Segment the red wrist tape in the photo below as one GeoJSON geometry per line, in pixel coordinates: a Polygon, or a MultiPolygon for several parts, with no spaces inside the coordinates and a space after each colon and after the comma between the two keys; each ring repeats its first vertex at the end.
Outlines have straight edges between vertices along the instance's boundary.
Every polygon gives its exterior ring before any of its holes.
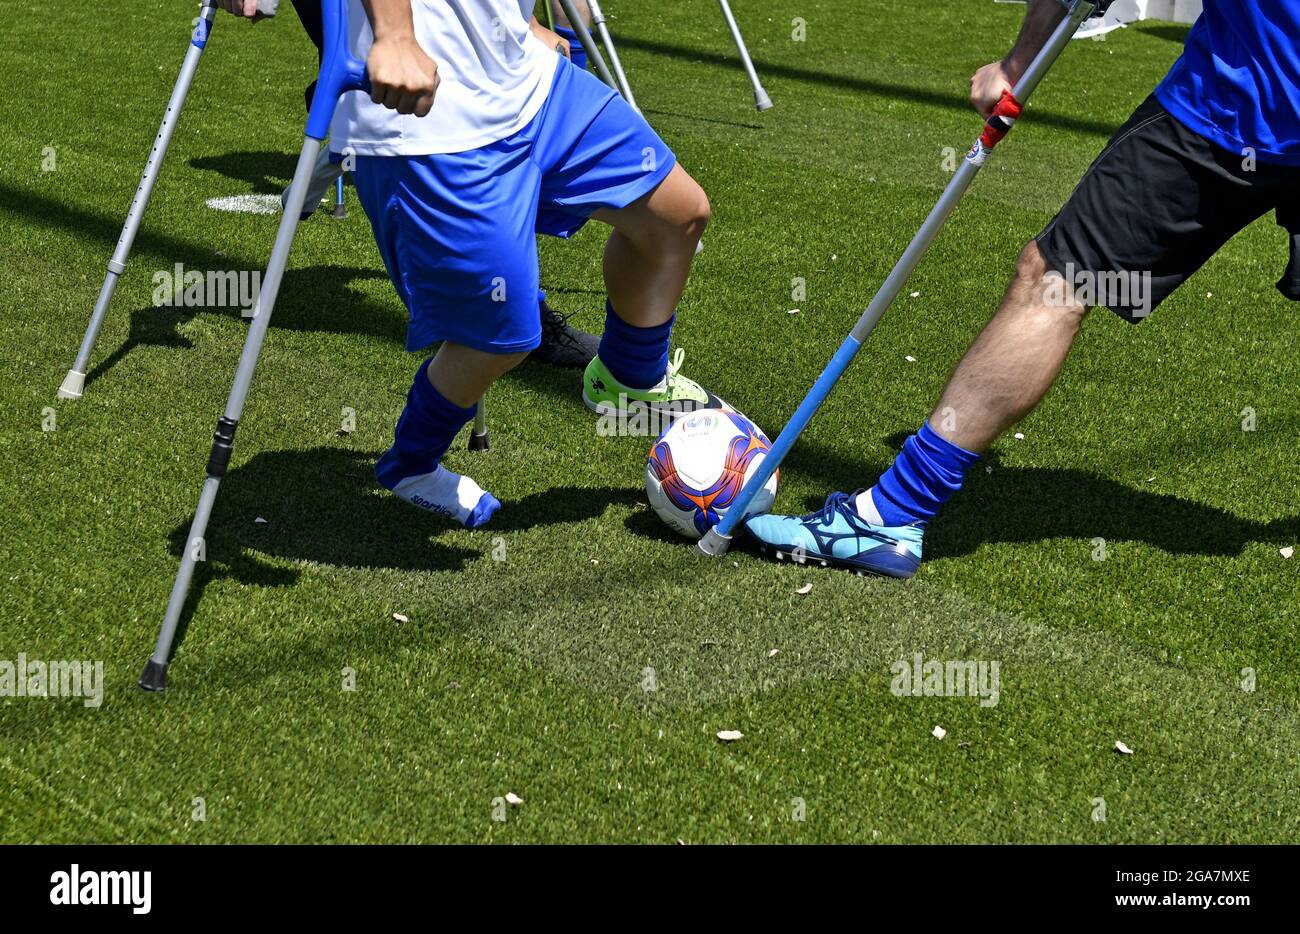
{"type": "Polygon", "coordinates": [[[990,150],[1006,136],[1022,113],[1023,108],[1011,91],[1004,91],[988,120],[980,137],[980,142],[986,150],[990,150]]]}

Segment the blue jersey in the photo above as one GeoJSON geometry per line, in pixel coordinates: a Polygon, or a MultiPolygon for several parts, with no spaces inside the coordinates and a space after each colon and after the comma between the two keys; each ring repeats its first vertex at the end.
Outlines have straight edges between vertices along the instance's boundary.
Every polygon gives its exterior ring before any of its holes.
{"type": "Polygon", "coordinates": [[[1222,148],[1237,154],[1252,149],[1259,161],[1300,167],[1300,0],[1205,0],[1203,13],[1188,34],[1184,52],[1155,92],[1160,103],[1182,124],[1222,148]]]}

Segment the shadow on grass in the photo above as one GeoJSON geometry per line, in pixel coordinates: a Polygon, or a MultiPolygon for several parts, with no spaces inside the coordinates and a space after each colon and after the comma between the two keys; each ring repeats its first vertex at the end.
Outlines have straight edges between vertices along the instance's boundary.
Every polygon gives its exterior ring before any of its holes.
{"type": "Polygon", "coordinates": [[[1141,33],[1183,45],[1190,30],[1190,25],[1184,25],[1165,23],[1160,24],[1146,23],[1130,24],[1130,28],[1135,28],[1141,33]]]}
{"type": "MultiPolygon", "coordinates": [[[[612,504],[635,502],[638,491],[628,489],[557,487],[506,502],[489,527],[481,531],[481,546],[475,550],[436,541],[439,535],[459,527],[447,519],[413,508],[385,492],[373,478],[373,464],[379,452],[362,452],[339,447],[321,447],[304,451],[279,451],[259,454],[226,475],[205,537],[206,559],[197,568],[176,641],[178,647],[208,583],[227,578],[246,586],[281,587],[296,585],[302,571],[265,560],[269,558],[355,569],[390,569],[412,572],[454,572],[490,553],[495,535],[560,524],[581,522],[599,516],[612,504]]],[[[179,560],[188,538],[190,518],[169,533],[170,552],[179,560]]]]}
{"type": "MultiPolygon", "coordinates": [[[[363,280],[385,278],[384,272],[354,267],[318,266],[286,270],[273,312],[272,326],[280,330],[353,334],[388,340],[402,347],[405,333],[404,313],[399,308],[370,301],[352,291],[350,285],[363,280]]],[[[248,322],[239,307],[199,308],[161,306],[140,308],[132,312],[127,339],[92,367],[87,376],[87,385],[94,383],[134,350],[143,346],[190,350],[194,344],[178,330],[198,315],[217,315],[248,322]]],[[[194,268],[192,261],[182,260],[188,267],[194,268]]]]}
{"type": "Polygon", "coordinates": [[[731,127],[749,130],[761,130],[765,128],[760,124],[735,121],[701,116],[660,109],[645,108],[643,113],[648,116],[660,116],[671,117],[701,123],[731,127]]]}
{"type": "MultiPolygon", "coordinates": [[[[189,166],[198,170],[214,172],[230,179],[240,181],[248,185],[255,194],[281,194],[291,180],[297,164],[298,153],[270,151],[238,151],[217,155],[192,157],[189,161],[189,166]]],[[[344,174],[345,183],[349,182],[348,174],[344,174]]]]}
{"type": "MultiPolygon", "coordinates": [[[[773,63],[755,58],[755,66],[760,76],[781,78],[918,104],[970,112],[969,95],[961,92],[966,84],[966,75],[953,80],[954,93],[936,92],[908,85],[868,79],[857,76],[773,63]]],[[[739,72],[740,64],[734,54],[725,54],[632,36],[619,36],[618,45],[682,60],[701,62],[739,72]]],[[[1122,121],[1106,122],[1035,109],[1034,122],[1066,130],[1100,136],[1110,136],[1122,121]]]]}
{"type": "MultiPolygon", "coordinates": [[[[1252,543],[1293,544],[1300,536],[1300,516],[1264,522],[1243,519],[1229,512],[1169,494],[1135,488],[1101,475],[1073,469],[1001,467],[995,452],[977,465],[964,488],[945,509],[926,536],[927,559],[963,557],[985,545],[1002,543],[1029,544],[1057,539],[1129,541],[1145,543],[1172,555],[1236,556],[1252,543]]],[[[872,484],[888,465],[858,461],[814,442],[797,444],[781,468],[785,475],[812,479],[828,493],[837,490],[851,491],[872,484]]],[[[624,522],[628,531],[641,537],[681,543],[648,509],[637,511],[624,522]]],[[[824,494],[806,497],[802,504],[779,497],[777,511],[810,513],[824,506],[824,494]]],[[[888,437],[889,446],[898,448],[906,436],[888,437]]],[[[741,534],[736,545],[747,548],[748,538],[741,534]]]]}
{"type": "Polygon", "coordinates": [[[254,194],[280,194],[291,180],[297,164],[297,154],[274,151],[240,151],[217,155],[192,157],[188,163],[190,167],[204,171],[216,172],[224,177],[248,184],[254,194]]]}
{"type": "MultiPolygon", "coordinates": [[[[962,491],[945,508],[926,536],[926,558],[945,558],[969,555],[983,545],[994,543],[1034,543],[1058,538],[1142,542],[1173,555],[1231,556],[1240,554],[1245,547],[1256,542],[1291,544],[1300,537],[1300,516],[1264,522],[1243,519],[1226,511],[1168,494],[1132,487],[1099,474],[1072,469],[1001,467],[995,452],[977,464],[962,491]]],[[[827,492],[871,486],[888,465],[865,463],[814,443],[796,445],[782,469],[804,477],[813,477],[827,492]]],[[[809,512],[822,507],[823,498],[807,497],[802,507],[809,512]]],[[[906,437],[894,434],[885,441],[896,450],[906,437]]],[[[786,501],[786,509],[798,506],[786,501]]]]}
{"type": "MultiPolygon", "coordinates": [[[[350,287],[365,280],[387,279],[376,259],[376,267],[319,266],[287,269],[274,309],[273,327],[277,329],[360,335],[391,341],[403,347],[407,315],[394,294],[391,301],[374,302],[350,287]]],[[[97,240],[104,244],[106,257],[120,231],[121,220],[103,217],[33,192],[21,190],[0,182],[0,209],[19,215],[36,226],[59,228],[81,238],[97,240]]],[[[148,307],[132,312],[128,339],[93,366],[86,383],[93,383],[139,345],[189,349],[193,344],[176,329],[199,314],[214,314],[243,320],[239,307],[201,308],[148,307]]],[[[196,270],[239,269],[264,270],[267,256],[257,257],[224,255],[206,246],[144,229],[137,235],[133,266],[145,265],[141,258],[146,255],[170,268],[175,262],[196,270]]],[[[87,292],[85,306],[88,319],[95,295],[87,292]]],[[[110,317],[122,314],[120,305],[109,309],[110,317]]],[[[265,249],[270,250],[271,236],[269,231],[265,249]]]]}

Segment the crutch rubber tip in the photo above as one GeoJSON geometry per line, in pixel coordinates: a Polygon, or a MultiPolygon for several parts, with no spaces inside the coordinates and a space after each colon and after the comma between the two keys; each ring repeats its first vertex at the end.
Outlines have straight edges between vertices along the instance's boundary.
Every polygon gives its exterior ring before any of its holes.
{"type": "Polygon", "coordinates": [[[85,374],[74,370],[69,370],[60,387],[57,394],[60,399],[78,399],[82,396],[85,382],[85,374]]]}
{"type": "Polygon", "coordinates": [[[145,668],[138,682],[140,688],[153,692],[161,692],[166,688],[167,665],[150,659],[145,668]]]}
{"type": "Polygon", "coordinates": [[[349,216],[346,207],[341,204],[337,204],[334,208],[331,216],[335,219],[345,219],[349,216]]]}
{"type": "Polygon", "coordinates": [[[755,94],[756,102],[755,106],[757,111],[761,112],[772,109],[773,103],[765,90],[759,89],[755,94]]]}
{"type": "Polygon", "coordinates": [[[468,443],[468,450],[473,451],[485,451],[490,449],[490,435],[486,432],[481,435],[471,432],[468,443]]]}
{"type": "Polygon", "coordinates": [[[705,536],[698,541],[696,548],[697,553],[705,557],[714,558],[725,555],[731,545],[731,538],[720,534],[714,527],[708,531],[705,536]]]}

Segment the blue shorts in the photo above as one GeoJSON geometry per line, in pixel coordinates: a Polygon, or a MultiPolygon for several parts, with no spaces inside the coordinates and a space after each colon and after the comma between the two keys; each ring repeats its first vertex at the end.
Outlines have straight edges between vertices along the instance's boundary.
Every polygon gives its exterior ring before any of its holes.
{"type": "Polygon", "coordinates": [[[675,156],[639,114],[602,82],[558,56],[557,72],[549,96],[536,117],[518,133],[482,148],[459,153],[404,157],[357,157],[353,180],[388,272],[409,313],[407,350],[416,351],[438,341],[450,341],[493,354],[532,350],[540,344],[539,279],[536,232],[565,238],[578,231],[595,210],[623,208],[657,188],[675,165],[675,156]]]}

